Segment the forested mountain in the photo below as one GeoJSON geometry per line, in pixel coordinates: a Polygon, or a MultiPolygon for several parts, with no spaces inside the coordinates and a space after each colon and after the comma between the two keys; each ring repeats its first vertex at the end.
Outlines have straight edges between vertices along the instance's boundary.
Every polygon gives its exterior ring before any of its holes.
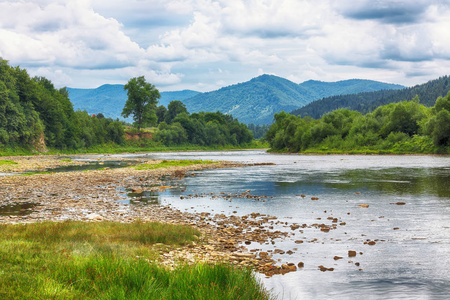
{"type": "MultiPolygon", "coordinates": [[[[314,100],[333,95],[337,95],[384,89],[397,89],[401,86],[366,80],[355,79],[336,82],[307,81],[301,84],[297,84],[286,79],[271,75],[262,75],[249,81],[225,87],[215,91],[204,93],[188,90],[172,92],[161,92],[161,98],[158,103],[167,107],[170,101],[177,100],[182,101],[191,113],[203,111],[215,112],[219,111],[226,114],[231,114],[241,122],[248,124],[270,124],[273,119],[273,114],[284,110],[289,111],[307,104],[314,100]]],[[[121,113],[127,98],[126,93],[123,89],[123,85],[104,85],[94,89],[78,89],[68,88],[70,97],[75,109],[84,110],[91,114],[103,113],[106,117],[121,118],[121,113]]]]}
{"type": "Polygon", "coordinates": [[[263,75],[246,82],[222,88],[216,91],[203,93],[183,101],[190,112],[209,111],[219,111],[226,114],[231,114],[240,121],[244,123],[249,123],[262,124],[271,123],[273,119],[273,114],[281,110],[291,110],[295,107],[302,106],[310,102],[313,96],[304,91],[301,92],[299,85],[285,79],[279,77],[268,75],[263,75]]]}
{"type": "Polygon", "coordinates": [[[412,99],[417,95],[421,103],[429,107],[434,105],[436,98],[441,96],[445,96],[450,89],[450,80],[447,75],[438,79],[430,81],[424,84],[398,90],[385,90],[370,92],[359,93],[350,95],[341,95],[328,97],[312,102],[307,105],[291,112],[294,115],[309,116],[315,118],[319,118],[326,113],[337,109],[344,108],[365,113],[372,111],[378,107],[386,104],[399,102],[412,99]]]}
{"type": "Polygon", "coordinates": [[[9,66],[7,61],[0,58],[0,148],[34,148],[42,152],[47,147],[59,149],[75,149],[110,142],[123,143],[123,127],[121,123],[104,118],[93,118],[86,113],[79,111],[75,112],[71,103],[66,89],[57,90],[49,80],[43,77],[30,77],[26,70],[9,66]]]}
{"type": "Polygon", "coordinates": [[[297,84],[283,78],[271,75],[262,75],[247,82],[225,87],[213,92],[199,94],[183,101],[186,105],[189,111],[195,112],[200,111],[219,111],[227,114],[231,114],[240,121],[247,124],[269,124],[272,122],[274,113],[282,111],[291,111],[295,106],[299,107],[307,104],[314,100],[327,96],[351,92],[361,92],[361,91],[397,88],[401,86],[382,83],[374,81],[364,80],[348,80],[331,83],[316,81],[308,81],[301,84],[297,84]]]}
{"type": "MultiPolygon", "coordinates": [[[[100,113],[106,116],[114,119],[118,118],[123,119],[121,113],[127,99],[127,93],[124,89],[124,85],[114,85],[106,84],[94,89],[84,89],[68,88],[70,99],[74,106],[75,110],[86,110],[90,115],[100,113]]],[[[196,95],[200,92],[189,90],[182,90],[184,91],[160,92],[161,97],[159,100],[159,104],[166,106],[173,100],[183,100],[196,95]]],[[[127,119],[127,121],[131,121],[131,119],[127,119]]]]}
{"type": "Polygon", "coordinates": [[[300,87],[307,90],[314,95],[314,99],[319,99],[333,95],[338,95],[357,94],[363,92],[369,92],[383,90],[396,90],[405,88],[404,86],[395,84],[389,84],[370,80],[354,79],[341,81],[333,82],[325,82],[312,80],[306,81],[300,84],[300,87]]]}

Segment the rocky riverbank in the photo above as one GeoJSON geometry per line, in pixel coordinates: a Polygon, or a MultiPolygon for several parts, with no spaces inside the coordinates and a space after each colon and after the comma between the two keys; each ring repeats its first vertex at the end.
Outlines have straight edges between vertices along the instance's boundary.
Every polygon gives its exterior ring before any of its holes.
{"type": "MultiPolygon", "coordinates": [[[[69,220],[95,222],[107,221],[120,222],[163,222],[189,225],[199,229],[203,234],[199,241],[187,247],[174,249],[161,248],[161,264],[171,267],[180,262],[192,263],[202,261],[227,261],[237,264],[254,267],[270,276],[276,274],[294,271],[298,268],[294,263],[276,266],[271,253],[264,252],[260,249],[247,249],[246,245],[257,243],[263,244],[289,235],[289,231],[274,230],[275,217],[255,213],[243,216],[204,213],[192,213],[182,212],[169,206],[155,205],[134,205],[121,203],[129,190],[138,193],[171,188],[165,185],[168,177],[175,179],[185,176],[194,176],[194,171],[211,168],[242,167],[246,165],[225,162],[153,169],[139,170],[133,167],[59,173],[39,174],[28,176],[0,176],[0,209],[7,207],[11,208],[18,207],[17,213],[0,212],[0,223],[22,223],[48,221],[62,221],[69,220]]],[[[3,158],[17,162],[2,170],[7,172],[44,171],[50,168],[72,164],[83,164],[84,162],[45,156],[3,158]]],[[[246,192],[239,195],[220,195],[224,197],[243,197],[254,199],[259,197],[246,192]]],[[[139,164],[157,163],[161,161],[139,159],[139,164]]]]}

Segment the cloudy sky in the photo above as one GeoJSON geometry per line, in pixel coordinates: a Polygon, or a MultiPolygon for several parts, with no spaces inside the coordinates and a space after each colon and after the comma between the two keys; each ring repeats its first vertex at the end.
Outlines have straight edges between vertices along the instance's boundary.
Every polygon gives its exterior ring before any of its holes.
{"type": "Polygon", "coordinates": [[[0,0],[0,56],[12,65],[27,69],[32,76],[46,76],[58,87],[94,88],[106,83],[126,83],[130,78],[143,75],[161,91],[188,89],[210,91],[228,85],[245,81],[265,73],[284,77],[298,83],[311,79],[326,81],[334,81],[355,78],[369,79],[412,86],[450,73],[450,0],[177,0],[0,0]]]}

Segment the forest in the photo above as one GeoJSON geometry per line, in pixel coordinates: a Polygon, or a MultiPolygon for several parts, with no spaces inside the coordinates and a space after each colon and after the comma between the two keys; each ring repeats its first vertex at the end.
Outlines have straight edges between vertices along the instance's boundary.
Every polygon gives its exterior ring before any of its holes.
{"type": "Polygon", "coordinates": [[[111,119],[93,117],[82,111],[74,111],[66,89],[55,89],[54,85],[47,79],[43,77],[30,77],[25,69],[9,66],[7,61],[0,59],[0,147],[5,148],[26,148],[31,149],[35,148],[40,151],[44,151],[47,147],[57,149],[76,149],[111,142],[119,144],[124,142],[124,132],[122,123],[111,119]]]}
{"type": "Polygon", "coordinates": [[[300,152],[371,153],[448,153],[450,149],[450,91],[446,96],[437,98],[433,107],[427,107],[421,104],[418,95],[411,100],[380,106],[371,112],[366,114],[356,111],[344,109],[338,109],[325,114],[321,119],[297,116],[282,112],[275,114],[274,121],[266,135],[266,139],[273,151],[300,152]]]}

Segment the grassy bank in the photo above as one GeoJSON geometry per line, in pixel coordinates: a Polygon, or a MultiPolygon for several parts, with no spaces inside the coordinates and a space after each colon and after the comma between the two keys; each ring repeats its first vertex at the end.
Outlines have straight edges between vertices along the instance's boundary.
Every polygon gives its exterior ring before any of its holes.
{"type": "Polygon", "coordinates": [[[269,299],[270,295],[257,283],[250,270],[238,268],[223,264],[217,265],[199,264],[191,266],[186,265],[178,267],[173,271],[163,268],[154,262],[158,257],[158,250],[187,244],[197,239],[199,232],[187,226],[137,222],[129,224],[108,222],[95,223],[75,222],[65,222],[59,223],[46,222],[30,224],[4,224],[0,226],[0,299],[269,299]]]}
{"type": "Polygon", "coordinates": [[[0,156],[34,155],[38,154],[55,155],[61,154],[63,155],[76,154],[99,153],[111,154],[120,153],[156,152],[173,151],[210,151],[233,150],[258,149],[267,149],[269,144],[258,141],[254,141],[243,146],[235,146],[231,145],[223,146],[214,146],[206,147],[208,146],[189,145],[167,146],[148,141],[141,144],[137,142],[130,142],[124,145],[110,144],[97,145],[92,147],[73,150],[49,149],[44,153],[40,153],[31,148],[19,148],[21,147],[13,148],[0,148],[0,156]]]}
{"type": "MultiPolygon", "coordinates": [[[[384,144],[361,147],[344,147],[340,148],[326,145],[320,145],[308,148],[297,153],[310,154],[378,154],[382,155],[417,154],[450,154],[450,147],[438,147],[433,144],[432,140],[428,137],[415,136],[410,139],[389,144],[387,141],[384,144]]],[[[277,150],[269,149],[269,152],[280,153],[290,153],[287,149],[277,150]]]]}

